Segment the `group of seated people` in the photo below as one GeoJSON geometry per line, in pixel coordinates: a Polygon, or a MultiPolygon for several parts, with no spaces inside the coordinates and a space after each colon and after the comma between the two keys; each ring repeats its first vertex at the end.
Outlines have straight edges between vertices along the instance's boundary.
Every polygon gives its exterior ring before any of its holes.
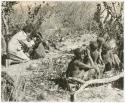
{"type": "Polygon", "coordinates": [[[68,68],[66,72],[66,76],[67,78],[69,77],[73,77],[82,79],[84,81],[89,81],[87,80],[102,78],[104,73],[108,71],[119,71],[120,69],[120,62],[119,58],[116,53],[114,53],[112,49],[111,49],[109,45],[106,41],[105,38],[101,37],[99,37],[94,41],[90,41],[89,45],[87,46],[83,49],[82,47],[80,48],[75,49],[74,52],[74,57],[71,61],[68,66],[68,68]]]}

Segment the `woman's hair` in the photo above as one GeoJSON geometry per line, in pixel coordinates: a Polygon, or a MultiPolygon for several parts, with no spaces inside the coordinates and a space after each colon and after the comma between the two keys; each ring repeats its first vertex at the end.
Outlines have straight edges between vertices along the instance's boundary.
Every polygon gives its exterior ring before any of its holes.
{"type": "Polygon", "coordinates": [[[79,56],[81,53],[81,52],[80,48],[78,48],[73,51],[75,56],[79,56]]]}
{"type": "Polygon", "coordinates": [[[98,47],[98,45],[96,41],[90,41],[89,47],[90,45],[91,50],[96,50],[98,47]]]}
{"type": "Polygon", "coordinates": [[[29,24],[23,27],[23,31],[27,33],[30,33],[34,31],[34,28],[32,24],[29,24]]]}
{"type": "Polygon", "coordinates": [[[97,38],[98,47],[100,47],[104,42],[105,44],[105,42],[104,38],[100,37],[97,38]]]}

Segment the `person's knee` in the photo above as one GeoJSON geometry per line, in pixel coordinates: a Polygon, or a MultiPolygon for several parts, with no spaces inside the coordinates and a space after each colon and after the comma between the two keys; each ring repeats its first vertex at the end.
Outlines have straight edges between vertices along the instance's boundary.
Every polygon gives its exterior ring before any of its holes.
{"type": "Polygon", "coordinates": [[[96,70],[95,69],[91,69],[90,72],[90,74],[95,74],[96,70]]]}

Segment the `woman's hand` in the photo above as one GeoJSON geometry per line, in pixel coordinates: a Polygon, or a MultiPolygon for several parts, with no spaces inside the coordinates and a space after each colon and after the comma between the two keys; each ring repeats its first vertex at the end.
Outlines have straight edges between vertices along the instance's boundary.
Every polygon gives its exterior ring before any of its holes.
{"type": "Polygon", "coordinates": [[[90,57],[90,51],[87,47],[86,51],[88,56],[90,57]]]}

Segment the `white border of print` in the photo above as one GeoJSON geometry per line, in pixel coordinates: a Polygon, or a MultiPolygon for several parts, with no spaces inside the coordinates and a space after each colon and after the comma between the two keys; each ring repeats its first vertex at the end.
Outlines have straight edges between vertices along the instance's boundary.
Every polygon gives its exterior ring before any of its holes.
{"type": "MultiPolygon", "coordinates": [[[[124,0],[0,0],[0,13],[1,13],[1,3],[2,1],[74,1],[74,2],[78,2],[78,1],[87,1],[87,2],[92,2],[93,1],[93,2],[101,2],[101,1],[119,1],[120,2],[120,1],[124,1],[124,0]]],[[[124,97],[123,100],[121,101],[123,103],[125,102],[125,91],[124,91],[124,97]]],[[[30,102],[30,103],[39,103],[39,102],[30,102]]],[[[91,103],[91,102],[82,102],[82,103],[91,103]]],[[[1,16],[0,16],[0,24],[1,24],[1,16]]],[[[1,49],[1,41],[0,41],[0,49],[1,49]]],[[[1,91],[1,83],[0,83],[0,91],[1,91]]],[[[1,101],[1,93],[0,93],[0,101],[1,101]]],[[[60,102],[60,103],[68,103],[68,102],[60,102]]],[[[125,11],[125,4],[124,4],[124,11],[125,11]]],[[[124,41],[124,48],[125,48],[125,41],[124,41]]],[[[1,25],[0,25],[0,31],[1,31],[1,25]]],[[[48,102],[42,102],[42,103],[48,103],[48,102]]],[[[21,103],[26,103],[26,102],[21,102],[21,103]]],[[[51,103],[56,103],[56,102],[51,102],[51,103]]],[[[124,13],[124,17],[125,17],[125,13],[124,13]]],[[[125,19],[124,19],[124,23],[125,23],[125,19]]],[[[124,26],[124,30],[125,30],[125,26],[124,26]]],[[[0,65],[0,69],[1,69],[1,65],[0,65]]],[[[1,76],[0,76],[0,80],[1,80],[1,76]]],[[[80,103],[80,102],[76,102],[76,103],[80,103]]],[[[1,35],[0,35],[0,38],[1,38],[1,35]]],[[[0,50],[0,53],[1,53],[1,50],[0,50]]],[[[125,57],[124,57],[124,60],[125,60],[125,57]]],[[[0,62],[1,62],[1,59],[0,59],[0,62]]],[[[124,64],[124,67],[125,67],[125,64],[124,64]]],[[[1,75],[1,72],[0,72],[0,75],[1,75]]],[[[125,72],[124,72],[124,75],[125,75],[125,72]]],[[[125,80],[124,80],[124,83],[125,83],[125,80]]],[[[125,85],[124,85],[124,88],[125,88],[125,85]]],[[[4,102],[4,103],[7,103],[7,102],[4,102]]],[[[14,103],[14,102],[11,102],[11,103],[14,103]]],[[[105,102],[105,103],[108,103],[108,102],[105,102]]],[[[124,24],[125,25],[125,24],[124,24]]],[[[0,39],[1,40],[1,39],[0,39]]],[[[111,102],[110,102],[111,103],[111,102]]],[[[114,103],[114,102],[113,102],[114,103]]]]}

